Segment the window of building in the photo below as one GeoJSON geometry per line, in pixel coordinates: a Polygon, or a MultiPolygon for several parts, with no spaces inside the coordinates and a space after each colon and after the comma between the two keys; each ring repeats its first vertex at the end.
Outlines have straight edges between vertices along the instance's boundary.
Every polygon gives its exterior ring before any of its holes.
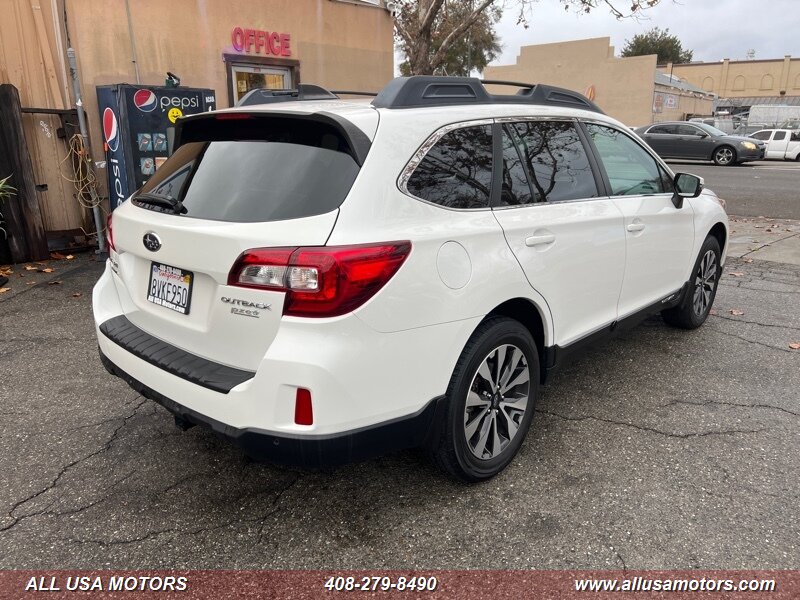
{"type": "Polygon", "coordinates": [[[499,206],[517,206],[533,203],[534,199],[525,168],[515,143],[512,138],[510,132],[504,129],[502,138],[503,154],[502,162],[503,166],[500,197],[499,206]]]}
{"type": "Polygon", "coordinates": [[[632,139],[618,130],[609,127],[588,123],[587,128],[600,156],[610,182],[612,195],[636,195],[662,193],[668,191],[665,187],[663,179],[665,175],[653,157],[648,154],[641,146],[632,139]]]}
{"type": "Polygon", "coordinates": [[[773,137],[773,141],[777,141],[782,140],[786,138],[786,132],[784,131],[776,131],[773,137]]]}
{"type": "Polygon", "coordinates": [[[773,75],[767,74],[762,77],[760,89],[765,90],[769,90],[773,89],[774,83],[773,75]]]}
{"type": "Polygon", "coordinates": [[[593,173],[584,147],[573,123],[560,121],[527,121],[512,124],[511,128],[518,135],[520,155],[530,177],[535,202],[547,201],[552,202],[596,197],[598,193],[593,173]]]}
{"type": "Polygon", "coordinates": [[[709,92],[713,91],[714,87],[714,81],[712,77],[706,76],[703,81],[702,87],[705,91],[709,91],[709,92]]]}
{"type": "Polygon", "coordinates": [[[447,133],[432,147],[416,168],[406,184],[407,191],[417,197],[448,208],[465,209],[485,208],[489,206],[492,175],[492,135],[491,126],[481,126],[460,128],[447,133]]]}
{"type": "Polygon", "coordinates": [[[732,90],[735,91],[745,91],[745,77],[740,75],[734,79],[732,90]]]}

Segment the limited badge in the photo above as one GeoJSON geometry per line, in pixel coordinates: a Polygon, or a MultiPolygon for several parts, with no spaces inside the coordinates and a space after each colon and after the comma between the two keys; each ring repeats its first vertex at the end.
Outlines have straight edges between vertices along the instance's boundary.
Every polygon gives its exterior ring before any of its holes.
{"type": "Polygon", "coordinates": [[[167,115],[170,122],[174,124],[177,120],[183,116],[182,111],[178,108],[173,107],[168,111],[167,115]]]}

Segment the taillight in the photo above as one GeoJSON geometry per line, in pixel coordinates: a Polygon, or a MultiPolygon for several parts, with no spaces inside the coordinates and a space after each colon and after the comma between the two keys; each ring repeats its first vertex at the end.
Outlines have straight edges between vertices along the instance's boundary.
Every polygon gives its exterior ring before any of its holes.
{"type": "Polygon", "coordinates": [[[409,241],[350,246],[283,248],[264,248],[248,250],[238,258],[229,275],[228,285],[286,292],[283,314],[290,316],[317,317],[332,317],[350,312],[363,304],[383,287],[397,271],[410,253],[411,245],[409,241]]]}
{"type": "Polygon", "coordinates": [[[106,238],[108,247],[112,250],[116,251],[114,243],[113,235],[112,222],[112,217],[113,213],[109,213],[107,219],[106,238]]]}

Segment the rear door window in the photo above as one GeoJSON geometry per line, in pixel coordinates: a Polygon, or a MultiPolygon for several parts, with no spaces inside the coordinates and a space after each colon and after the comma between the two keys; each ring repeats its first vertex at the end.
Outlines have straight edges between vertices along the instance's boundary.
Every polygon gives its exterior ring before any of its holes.
{"type": "MultiPolygon", "coordinates": [[[[268,124],[257,119],[230,122],[230,128],[215,122],[204,141],[202,132],[193,131],[192,141],[180,146],[139,192],[171,197],[181,201],[185,208],[184,217],[234,222],[264,222],[301,218],[327,213],[337,208],[346,197],[359,171],[359,166],[351,154],[346,140],[333,126],[318,122],[271,118],[268,124]]],[[[153,208],[144,200],[138,201],[134,195],[133,204],[153,208]]]]}
{"type": "Polygon", "coordinates": [[[420,162],[406,183],[406,190],[411,194],[426,201],[449,208],[460,209],[488,208],[491,194],[493,146],[491,125],[458,128],[447,133],[431,148],[420,162]]]}
{"type": "Polygon", "coordinates": [[[647,134],[663,134],[670,135],[677,134],[677,126],[673,125],[658,125],[650,128],[647,132],[647,134]]]}
{"type": "Polygon", "coordinates": [[[535,202],[554,202],[589,198],[598,196],[596,183],[585,149],[574,124],[568,121],[525,121],[514,123],[510,126],[518,137],[520,156],[529,176],[535,202]]]}

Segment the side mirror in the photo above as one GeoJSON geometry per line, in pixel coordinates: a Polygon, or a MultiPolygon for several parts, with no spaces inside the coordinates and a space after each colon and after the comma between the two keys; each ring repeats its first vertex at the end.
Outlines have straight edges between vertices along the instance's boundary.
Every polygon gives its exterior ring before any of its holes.
{"type": "Polygon", "coordinates": [[[676,208],[681,208],[683,203],[683,198],[694,198],[700,195],[704,188],[704,182],[703,178],[687,173],[677,173],[673,181],[674,191],[673,202],[676,208]]]}

